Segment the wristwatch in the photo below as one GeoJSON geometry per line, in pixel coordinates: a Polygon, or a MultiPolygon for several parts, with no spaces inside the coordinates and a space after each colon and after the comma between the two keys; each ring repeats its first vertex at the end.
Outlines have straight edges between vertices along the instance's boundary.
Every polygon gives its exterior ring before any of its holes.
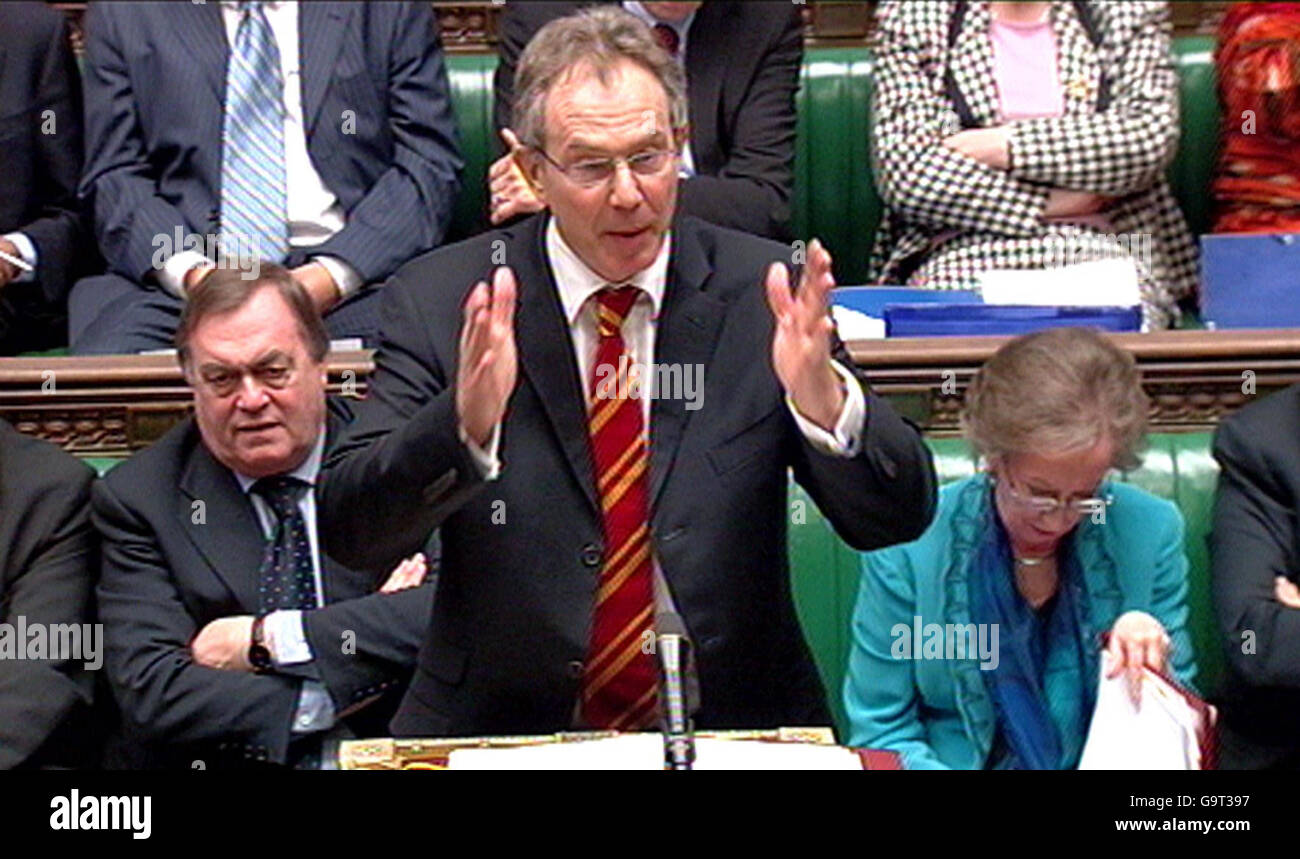
{"type": "Polygon", "coordinates": [[[270,651],[265,642],[263,627],[265,619],[265,615],[256,617],[252,625],[251,638],[248,654],[248,660],[255,673],[264,673],[270,671],[273,666],[273,661],[270,651]]]}

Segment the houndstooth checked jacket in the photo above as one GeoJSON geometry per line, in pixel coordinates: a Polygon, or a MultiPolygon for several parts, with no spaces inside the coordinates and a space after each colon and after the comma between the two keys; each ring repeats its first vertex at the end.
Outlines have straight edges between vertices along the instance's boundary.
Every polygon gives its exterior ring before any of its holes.
{"type": "Polygon", "coordinates": [[[1016,121],[1009,142],[1010,170],[1000,171],[945,148],[940,141],[962,129],[958,114],[945,94],[944,77],[948,64],[979,128],[1000,125],[986,2],[970,2],[950,57],[947,45],[955,2],[881,2],[873,50],[877,65],[872,110],[872,151],[874,178],[887,210],[876,237],[871,260],[872,280],[947,288],[972,288],[978,271],[1003,268],[1040,268],[1136,252],[1145,327],[1166,328],[1177,318],[1177,300],[1194,292],[1198,275],[1196,246],[1163,173],[1176,151],[1178,136],[1178,81],[1170,49],[1170,18],[1163,2],[1108,2],[1091,4],[1102,47],[1095,49],[1070,2],[1053,2],[1049,15],[1056,38],[1065,109],[1064,116],[1016,121]],[[1044,222],[1040,217],[1052,186],[1118,197],[1105,212],[1120,240],[1115,243],[1088,227],[1044,222]],[[1110,76],[1110,103],[1101,113],[1097,101],[1103,63],[1110,76]]]}

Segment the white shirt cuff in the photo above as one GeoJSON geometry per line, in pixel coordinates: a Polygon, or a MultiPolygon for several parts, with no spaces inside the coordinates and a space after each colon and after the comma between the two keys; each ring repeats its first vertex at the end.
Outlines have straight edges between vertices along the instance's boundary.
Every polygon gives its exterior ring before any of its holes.
{"type": "Polygon", "coordinates": [[[304,680],[301,687],[290,733],[301,734],[328,730],[333,727],[336,717],[332,699],[322,683],[311,680],[304,680]]]}
{"type": "Polygon", "coordinates": [[[837,361],[831,360],[832,367],[840,377],[845,389],[845,401],[832,433],[815,424],[799,412],[790,396],[786,395],[786,403],[800,430],[812,446],[824,454],[846,458],[856,456],[860,449],[862,433],[865,423],[865,397],[858,379],[837,361]]]}
{"type": "Polygon", "coordinates": [[[19,258],[32,267],[33,271],[19,270],[18,275],[11,281],[16,283],[31,282],[35,280],[35,270],[38,264],[38,254],[34,244],[28,236],[21,232],[4,234],[3,238],[7,239],[17,248],[19,258]]]}
{"type": "Polygon", "coordinates": [[[364,283],[363,278],[352,266],[342,259],[328,255],[312,256],[309,261],[319,263],[326,268],[334,282],[340,294],[340,300],[346,299],[357,292],[364,283]]]}
{"type": "Polygon", "coordinates": [[[312,661],[314,656],[305,635],[301,610],[278,610],[268,614],[263,624],[263,632],[267,647],[275,664],[279,666],[296,665],[312,661]]]}
{"type": "Polygon", "coordinates": [[[176,297],[184,299],[185,295],[184,277],[193,268],[203,265],[211,265],[212,261],[202,253],[194,250],[183,250],[171,256],[165,261],[160,269],[156,269],[156,276],[159,283],[165,290],[176,297]]]}
{"type": "Polygon", "coordinates": [[[499,422],[493,429],[486,448],[480,448],[474,440],[470,439],[464,429],[458,423],[457,430],[459,439],[468,449],[484,480],[489,481],[497,479],[500,471],[500,462],[498,457],[501,428],[499,422]]]}

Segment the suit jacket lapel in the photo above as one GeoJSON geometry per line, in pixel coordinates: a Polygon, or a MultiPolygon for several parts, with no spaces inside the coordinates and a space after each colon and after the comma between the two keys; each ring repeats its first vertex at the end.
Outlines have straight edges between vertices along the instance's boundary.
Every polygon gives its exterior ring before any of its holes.
{"type": "MultiPolygon", "coordinates": [[[[677,365],[684,376],[697,364],[704,368],[701,381],[708,376],[708,369],[728,306],[703,289],[712,271],[712,266],[700,242],[697,227],[690,222],[679,219],[674,226],[673,245],[665,295],[657,330],[654,357],[657,364],[677,365]]],[[[660,390],[651,407],[651,469],[650,504],[653,511],[693,411],[687,409],[687,400],[671,391],[660,390]]]]}
{"type": "Polygon", "coordinates": [[[327,90],[332,79],[337,57],[353,11],[353,4],[336,2],[299,3],[300,59],[304,124],[309,137],[315,127],[327,90]]]}
{"type": "Polygon", "coordinates": [[[249,611],[258,609],[258,575],[265,543],[252,503],[241,490],[232,472],[213,458],[199,438],[197,426],[191,426],[195,443],[187,465],[180,479],[176,510],[180,525],[217,575],[235,596],[240,606],[249,611]],[[202,502],[202,518],[198,516],[197,502],[202,502]]]}
{"type": "Polygon", "coordinates": [[[1053,4],[1050,14],[1057,43],[1058,78],[1063,91],[1065,115],[1084,115],[1094,113],[1096,108],[1101,70],[1098,53],[1091,43],[1073,8],[1067,5],[1053,4]]]}
{"type": "MultiPolygon", "coordinates": [[[[317,538],[322,594],[325,604],[355,597],[365,592],[365,585],[355,572],[333,560],[324,550],[323,537],[320,533],[321,524],[318,503],[317,510],[317,538]],[[346,586],[351,583],[361,584],[359,588],[350,588],[346,586]]],[[[347,420],[331,408],[327,412],[325,451],[327,454],[332,444],[340,437],[347,427],[347,420]]],[[[318,477],[317,488],[321,484],[318,477]]]]}
{"type": "MultiPolygon", "coordinates": [[[[955,82],[965,99],[978,126],[985,127],[997,124],[999,120],[999,100],[992,69],[992,53],[989,37],[990,14],[987,3],[974,2],[969,4],[955,45],[948,58],[955,82]]],[[[946,38],[947,26],[942,30],[946,38]]]]}
{"type": "Polygon", "coordinates": [[[533,218],[532,229],[524,232],[516,243],[519,247],[509,250],[507,258],[523,262],[514,267],[520,290],[520,297],[516,320],[516,343],[522,370],[535,389],[542,407],[572,471],[594,514],[601,515],[595,489],[585,401],[568,326],[559,297],[554,275],[545,252],[545,217],[533,218]]]}
{"type": "Polygon", "coordinates": [[[179,48],[184,55],[193,58],[195,66],[215,97],[219,107],[224,107],[225,82],[230,51],[219,3],[185,3],[173,8],[174,13],[171,17],[179,48]]]}

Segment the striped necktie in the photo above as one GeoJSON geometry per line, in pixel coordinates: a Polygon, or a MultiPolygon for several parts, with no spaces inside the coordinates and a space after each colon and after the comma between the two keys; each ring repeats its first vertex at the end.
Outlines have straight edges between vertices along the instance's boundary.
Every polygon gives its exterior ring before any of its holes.
{"type": "Polygon", "coordinates": [[[657,674],[652,654],[644,651],[647,633],[653,630],[653,589],[648,500],[648,450],[641,399],[627,396],[626,375],[619,359],[628,356],[620,328],[640,291],[636,287],[605,288],[595,296],[599,338],[592,377],[589,431],[597,487],[602,511],[605,551],[597,588],[590,642],[582,686],[582,716],[588,726],[599,729],[636,730],[652,724],[657,717],[657,674]],[[612,373],[619,373],[617,386],[612,373]]]}
{"type": "Polygon", "coordinates": [[[240,19],[228,64],[222,136],[221,210],[223,253],[236,255],[241,247],[250,248],[258,258],[280,262],[287,253],[286,187],[283,133],[283,84],[278,47],[260,2],[240,2],[240,19]]]}

